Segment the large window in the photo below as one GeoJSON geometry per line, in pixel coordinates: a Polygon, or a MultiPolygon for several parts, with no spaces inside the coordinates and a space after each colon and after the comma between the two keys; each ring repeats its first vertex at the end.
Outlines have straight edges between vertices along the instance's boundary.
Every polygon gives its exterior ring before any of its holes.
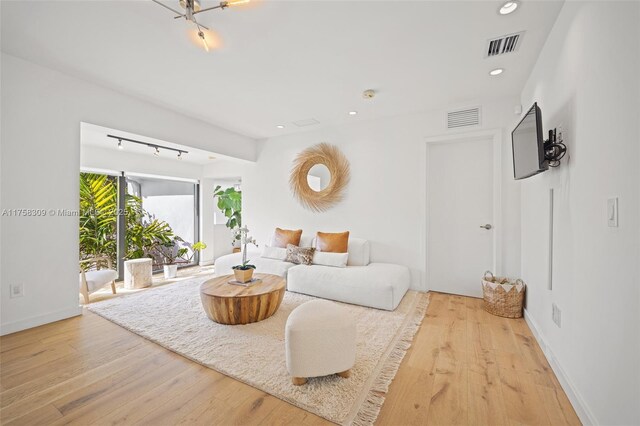
{"type": "Polygon", "coordinates": [[[197,241],[198,231],[198,183],[153,177],[137,176],[114,176],[92,173],[80,173],[80,253],[81,259],[97,256],[110,256],[122,279],[122,266],[125,259],[148,257],[154,259],[154,270],[162,269],[162,264],[176,262],[180,267],[198,263],[198,252],[192,249],[192,245],[197,241]]]}

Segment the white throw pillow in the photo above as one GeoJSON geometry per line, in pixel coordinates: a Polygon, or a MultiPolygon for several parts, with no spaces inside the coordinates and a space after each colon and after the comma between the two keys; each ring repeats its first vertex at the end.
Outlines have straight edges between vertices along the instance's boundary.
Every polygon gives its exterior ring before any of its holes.
{"type": "Polygon", "coordinates": [[[269,246],[265,245],[263,252],[261,257],[266,258],[279,260],[284,261],[286,257],[286,248],[274,247],[269,246]]]}
{"type": "Polygon", "coordinates": [[[348,257],[349,253],[342,253],[322,252],[316,251],[314,254],[312,264],[327,266],[343,268],[347,266],[348,257]]]}

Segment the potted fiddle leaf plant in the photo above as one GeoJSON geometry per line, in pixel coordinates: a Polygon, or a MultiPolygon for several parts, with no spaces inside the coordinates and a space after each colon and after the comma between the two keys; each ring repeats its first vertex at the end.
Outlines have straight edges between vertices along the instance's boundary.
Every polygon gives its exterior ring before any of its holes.
{"type": "Polygon", "coordinates": [[[244,284],[252,282],[253,278],[253,273],[257,266],[249,263],[251,261],[247,259],[247,244],[253,244],[257,246],[255,239],[248,236],[249,230],[245,227],[238,229],[236,232],[242,245],[242,262],[240,265],[236,265],[232,267],[236,281],[244,284]]]}
{"type": "Polygon", "coordinates": [[[240,246],[240,235],[237,231],[242,227],[242,192],[234,187],[223,189],[219,184],[214,190],[214,195],[217,199],[217,207],[226,216],[226,227],[234,233],[234,238],[232,242],[233,247],[236,248],[240,246]]]}

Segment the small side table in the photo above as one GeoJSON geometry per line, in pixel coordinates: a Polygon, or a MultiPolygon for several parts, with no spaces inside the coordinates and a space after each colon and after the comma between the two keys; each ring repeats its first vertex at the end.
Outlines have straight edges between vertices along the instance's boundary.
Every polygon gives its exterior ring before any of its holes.
{"type": "Polygon", "coordinates": [[[127,289],[137,289],[151,286],[152,282],[152,259],[148,258],[142,258],[138,259],[126,260],[124,263],[124,287],[127,289]]]}

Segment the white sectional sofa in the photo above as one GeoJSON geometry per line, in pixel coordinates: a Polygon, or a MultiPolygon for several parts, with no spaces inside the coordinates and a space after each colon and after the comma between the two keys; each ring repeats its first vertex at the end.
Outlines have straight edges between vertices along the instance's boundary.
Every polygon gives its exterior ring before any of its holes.
{"type": "MultiPolygon", "coordinates": [[[[370,263],[370,246],[367,240],[350,237],[348,245],[348,259],[346,268],[318,265],[299,265],[261,256],[261,251],[256,249],[248,250],[248,257],[256,267],[256,271],[287,277],[287,290],[327,299],[385,310],[395,310],[409,288],[410,282],[410,272],[406,266],[386,263],[370,263]]],[[[242,253],[235,253],[218,258],[215,263],[215,273],[219,276],[233,273],[231,267],[241,263],[242,253]]],[[[300,247],[310,247],[313,243],[312,239],[303,235],[300,243],[300,247]]]]}

